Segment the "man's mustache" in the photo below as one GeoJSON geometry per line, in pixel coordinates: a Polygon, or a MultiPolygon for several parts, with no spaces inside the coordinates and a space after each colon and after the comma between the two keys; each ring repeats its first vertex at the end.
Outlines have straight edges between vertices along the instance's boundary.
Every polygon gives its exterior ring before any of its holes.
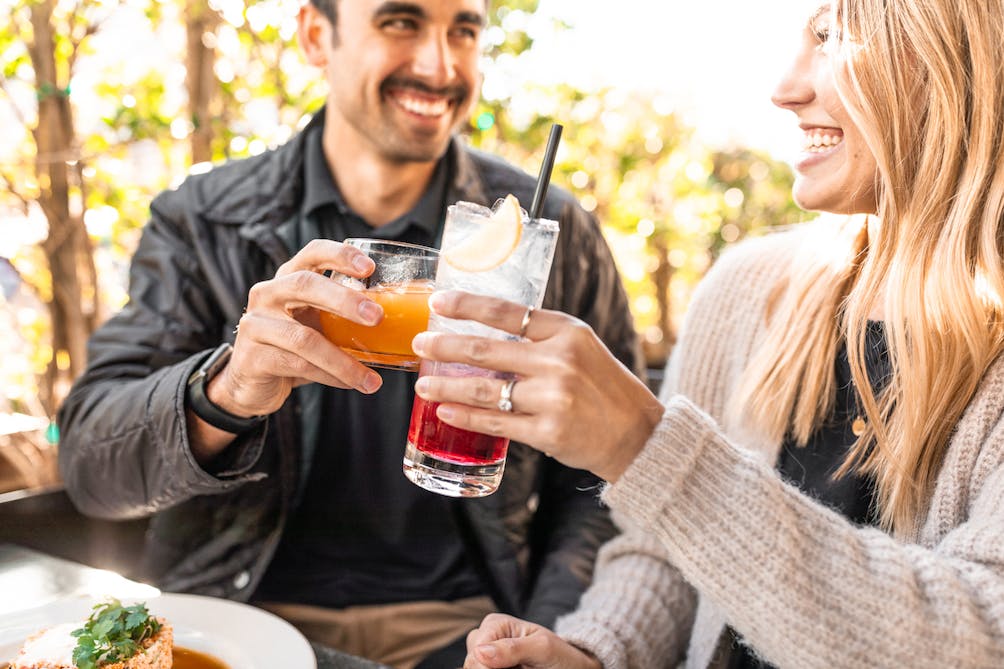
{"type": "Polygon", "coordinates": [[[448,97],[457,101],[466,99],[470,93],[470,87],[463,84],[459,84],[451,85],[439,88],[433,87],[420,80],[414,78],[395,76],[385,80],[382,86],[383,89],[396,88],[405,88],[414,90],[421,93],[438,96],[448,97]]]}

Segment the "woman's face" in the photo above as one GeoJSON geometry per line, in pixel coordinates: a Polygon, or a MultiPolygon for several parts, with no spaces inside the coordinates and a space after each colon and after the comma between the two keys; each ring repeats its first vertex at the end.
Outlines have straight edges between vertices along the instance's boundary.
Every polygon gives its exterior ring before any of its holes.
{"type": "Polygon", "coordinates": [[[837,92],[833,59],[834,48],[839,27],[828,2],[817,8],[804,28],[796,57],[771,98],[777,106],[794,112],[804,133],[803,151],[795,163],[796,177],[793,193],[794,200],[804,209],[844,214],[875,213],[877,164],[862,135],[853,123],[837,92]]]}

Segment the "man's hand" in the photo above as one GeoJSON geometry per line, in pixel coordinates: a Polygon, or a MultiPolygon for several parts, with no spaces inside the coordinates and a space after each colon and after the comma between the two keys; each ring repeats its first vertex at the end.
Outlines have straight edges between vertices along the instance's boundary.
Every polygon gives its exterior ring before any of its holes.
{"type": "MultiPolygon", "coordinates": [[[[327,340],[319,330],[318,311],[327,311],[364,325],[376,325],[383,317],[383,307],[365,297],[365,293],[340,285],[322,274],[328,270],[358,278],[367,277],[374,269],[373,261],[359,249],[328,240],[313,240],[277,271],[275,277],[251,286],[246,310],[240,321],[233,353],[227,365],[207,386],[207,395],[212,402],[238,416],[268,415],[279,409],[296,386],[314,382],[340,388],[352,388],[369,395],[382,385],[381,377],[327,340]]],[[[220,452],[233,437],[200,421],[189,412],[193,450],[200,462],[206,462],[220,452]]]]}
{"type": "Polygon", "coordinates": [[[468,653],[463,669],[500,669],[514,667],[525,669],[603,669],[597,659],[563,640],[547,628],[502,614],[489,614],[478,628],[469,633],[467,640],[468,653]]]}

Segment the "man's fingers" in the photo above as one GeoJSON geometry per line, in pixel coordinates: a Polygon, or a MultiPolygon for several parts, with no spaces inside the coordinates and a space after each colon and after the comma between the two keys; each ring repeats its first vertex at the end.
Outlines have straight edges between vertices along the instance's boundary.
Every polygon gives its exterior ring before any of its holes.
{"type": "Polygon", "coordinates": [[[292,320],[273,320],[247,313],[242,319],[235,353],[243,358],[240,343],[245,338],[264,346],[255,348],[250,360],[246,361],[249,367],[275,376],[310,380],[338,387],[351,387],[366,393],[376,392],[382,382],[380,376],[329,342],[316,330],[292,320]]]}
{"type": "Polygon", "coordinates": [[[458,291],[443,291],[434,293],[430,300],[430,305],[435,313],[445,317],[461,320],[474,320],[515,335],[521,333],[530,340],[537,341],[549,338],[567,326],[572,317],[560,312],[545,310],[534,310],[523,332],[523,320],[527,313],[527,306],[497,298],[458,291]]]}
{"type": "Polygon", "coordinates": [[[332,271],[360,278],[370,275],[375,267],[374,262],[364,253],[355,247],[325,239],[313,239],[291,259],[278,268],[276,278],[301,271],[307,271],[317,273],[332,271]]]}
{"type": "Polygon", "coordinates": [[[254,285],[250,290],[248,302],[248,313],[259,309],[278,310],[289,316],[301,308],[308,307],[336,314],[363,325],[375,325],[383,318],[383,307],[368,298],[365,291],[349,288],[328,277],[308,271],[299,271],[254,285]]]}

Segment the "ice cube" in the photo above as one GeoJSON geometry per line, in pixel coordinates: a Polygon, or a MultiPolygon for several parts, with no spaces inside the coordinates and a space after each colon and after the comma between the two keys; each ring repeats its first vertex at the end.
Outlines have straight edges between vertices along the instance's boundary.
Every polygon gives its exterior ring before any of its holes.
{"type": "MultiPolygon", "coordinates": [[[[498,198],[494,203],[491,208],[491,213],[497,212],[502,205],[506,198],[498,198]]],[[[528,219],[529,221],[529,215],[526,209],[520,206],[521,221],[525,224],[528,219]]]]}
{"type": "Polygon", "coordinates": [[[459,201],[454,205],[457,209],[457,213],[466,217],[476,216],[481,217],[487,217],[491,215],[492,210],[480,204],[463,201],[459,201]]]}

